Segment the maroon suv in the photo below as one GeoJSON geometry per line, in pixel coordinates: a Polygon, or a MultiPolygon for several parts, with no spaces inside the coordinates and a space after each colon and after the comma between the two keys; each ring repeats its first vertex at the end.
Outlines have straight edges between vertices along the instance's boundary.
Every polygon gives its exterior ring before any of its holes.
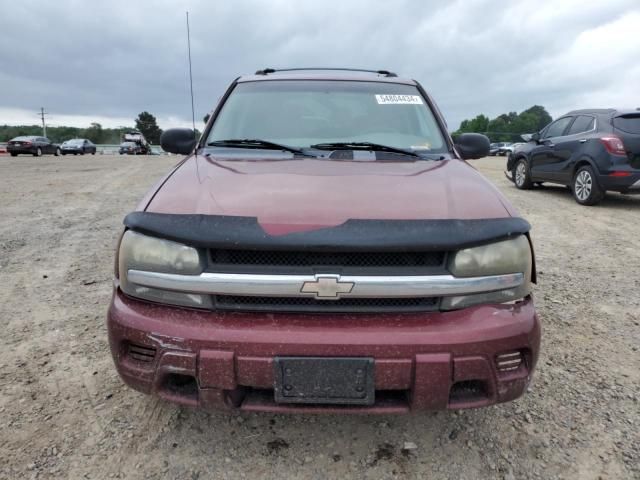
{"type": "Polygon", "coordinates": [[[418,83],[386,71],[265,69],[233,81],[197,141],[190,130],[169,130],[161,137],[164,150],[187,155],[124,220],[125,228],[118,249],[115,288],[108,316],[109,341],[118,372],[130,387],[185,405],[254,411],[398,413],[413,410],[479,407],[516,399],[527,389],[539,353],[540,329],[530,291],[536,272],[528,225],[494,186],[463,160],[486,156],[490,144],[485,136],[462,134],[454,144],[436,104],[418,83]]]}

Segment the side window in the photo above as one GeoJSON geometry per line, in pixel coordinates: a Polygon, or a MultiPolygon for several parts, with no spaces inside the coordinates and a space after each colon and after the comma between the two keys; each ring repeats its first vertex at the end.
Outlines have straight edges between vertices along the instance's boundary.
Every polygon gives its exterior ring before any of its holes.
{"type": "Polygon", "coordinates": [[[583,115],[578,116],[568,131],[567,135],[572,135],[577,134],[588,131],[593,129],[594,123],[594,117],[583,115]]]}
{"type": "Polygon", "coordinates": [[[547,129],[545,133],[543,138],[550,138],[562,136],[564,131],[571,121],[572,121],[573,117],[564,117],[552,123],[547,129]]]}

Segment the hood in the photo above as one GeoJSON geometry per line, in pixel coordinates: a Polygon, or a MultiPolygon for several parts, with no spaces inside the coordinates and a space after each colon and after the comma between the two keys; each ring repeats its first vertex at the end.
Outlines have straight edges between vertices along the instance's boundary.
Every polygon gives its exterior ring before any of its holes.
{"type": "Polygon", "coordinates": [[[157,213],[218,215],[254,217],[267,233],[276,234],[308,230],[339,225],[351,219],[402,220],[456,219],[460,220],[510,217],[516,213],[496,188],[471,166],[461,160],[417,161],[355,161],[301,158],[275,159],[240,159],[198,155],[187,159],[162,185],[147,206],[146,211],[157,213]]]}

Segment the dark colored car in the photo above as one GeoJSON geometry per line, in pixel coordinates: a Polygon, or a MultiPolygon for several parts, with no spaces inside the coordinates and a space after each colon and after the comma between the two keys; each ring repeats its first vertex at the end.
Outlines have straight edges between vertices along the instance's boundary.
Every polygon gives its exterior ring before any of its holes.
{"type": "Polygon", "coordinates": [[[70,154],[79,155],[90,154],[96,155],[97,150],[97,146],[87,139],[71,139],[62,143],[61,147],[61,151],[63,155],[70,154]]]}
{"type": "Polygon", "coordinates": [[[134,142],[121,142],[119,149],[119,154],[139,155],[145,153],[140,145],[134,142]]]}
{"type": "Polygon", "coordinates": [[[586,109],[570,112],[551,123],[538,133],[522,136],[528,143],[520,147],[509,157],[507,168],[516,186],[521,189],[531,189],[536,183],[549,182],[568,186],[573,193],[575,200],[582,205],[594,205],[601,201],[608,190],[628,194],[640,194],[640,110],[586,109]]]}
{"type": "Polygon", "coordinates": [[[34,156],[41,156],[44,154],[50,154],[59,155],[61,152],[59,145],[52,143],[47,137],[31,136],[20,136],[14,138],[7,143],[7,151],[14,157],[20,154],[30,154],[34,156]]]}
{"type": "Polygon", "coordinates": [[[197,141],[192,130],[176,129],[162,133],[162,149],[187,156],[146,195],[135,211],[126,216],[117,254],[115,286],[107,320],[110,347],[118,373],[133,388],[181,404],[210,408],[281,412],[398,413],[428,409],[480,407],[512,400],[526,392],[538,357],[541,330],[530,292],[536,270],[527,224],[504,196],[465,160],[487,155],[490,141],[481,134],[462,134],[453,142],[438,108],[419,83],[387,72],[316,70],[277,71],[269,69],[233,81],[197,141]]]}

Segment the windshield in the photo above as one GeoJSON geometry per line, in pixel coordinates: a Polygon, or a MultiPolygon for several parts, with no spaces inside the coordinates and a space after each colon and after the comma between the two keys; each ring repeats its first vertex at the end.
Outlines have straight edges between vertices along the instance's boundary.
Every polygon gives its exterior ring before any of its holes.
{"type": "Polygon", "coordinates": [[[65,143],[73,145],[82,144],[84,141],[81,139],[72,139],[65,142],[65,143]]]}
{"type": "Polygon", "coordinates": [[[436,153],[446,152],[446,145],[433,114],[415,86],[380,82],[295,80],[272,80],[238,84],[225,103],[208,136],[207,143],[231,139],[259,139],[300,148],[309,147],[314,144],[344,142],[368,142],[400,148],[436,153]]]}

